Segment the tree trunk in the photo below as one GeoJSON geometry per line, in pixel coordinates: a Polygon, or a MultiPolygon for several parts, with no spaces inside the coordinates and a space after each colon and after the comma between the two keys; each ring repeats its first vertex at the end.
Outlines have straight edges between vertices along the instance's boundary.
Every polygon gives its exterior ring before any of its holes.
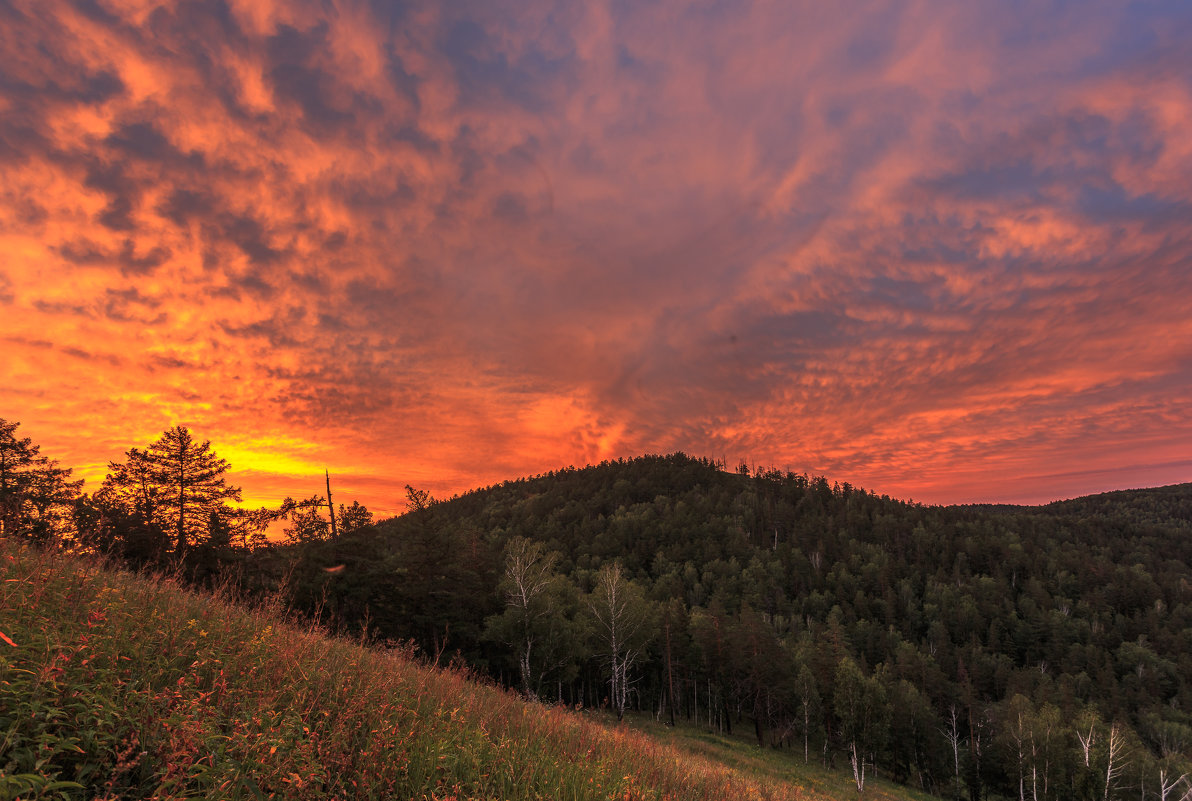
{"type": "Polygon", "coordinates": [[[864,758],[858,752],[857,742],[853,740],[850,745],[850,761],[852,768],[855,782],[858,792],[863,792],[865,781],[865,769],[864,758]]]}
{"type": "Polygon", "coordinates": [[[674,686],[671,644],[670,625],[669,615],[665,625],[665,640],[666,654],[665,652],[667,674],[669,705],[669,721],[671,726],[675,727],[675,709],[674,686]]]}
{"type": "Polygon", "coordinates": [[[1124,766],[1120,761],[1124,744],[1123,738],[1116,723],[1111,725],[1108,736],[1106,777],[1103,797],[1104,801],[1108,801],[1113,779],[1119,776],[1124,766]]]}
{"type": "Polygon", "coordinates": [[[804,712],[804,759],[806,765],[809,760],[809,704],[806,700],[803,702],[804,712]]]}
{"type": "Polygon", "coordinates": [[[330,486],[329,471],[325,470],[327,498],[331,529],[331,534],[333,539],[337,538],[337,526],[335,513],[330,486]]]}
{"type": "Polygon", "coordinates": [[[183,555],[186,547],[185,524],[185,470],[184,463],[185,455],[184,448],[185,444],[180,438],[179,443],[179,488],[178,511],[177,544],[176,550],[179,557],[183,555]]]}

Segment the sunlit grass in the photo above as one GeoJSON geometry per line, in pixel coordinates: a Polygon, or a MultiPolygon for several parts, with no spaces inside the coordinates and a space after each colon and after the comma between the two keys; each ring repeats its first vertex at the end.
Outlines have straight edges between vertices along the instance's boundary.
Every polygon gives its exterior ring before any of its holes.
{"type": "Polygon", "coordinates": [[[277,608],[244,609],[223,597],[201,596],[162,579],[150,580],[67,556],[0,542],[0,629],[15,645],[0,642],[0,798],[270,798],[527,799],[786,799],[823,797],[779,776],[740,772],[626,726],[609,728],[566,709],[527,705],[514,695],[472,682],[459,672],[426,669],[400,653],[383,653],[329,637],[314,627],[284,621],[277,608]]]}

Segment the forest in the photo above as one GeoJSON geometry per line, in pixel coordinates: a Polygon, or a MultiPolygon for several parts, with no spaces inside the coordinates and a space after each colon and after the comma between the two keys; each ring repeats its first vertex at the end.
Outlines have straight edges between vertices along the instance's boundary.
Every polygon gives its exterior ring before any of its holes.
{"type": "Polygon", "coordinates": [[[430,663],[458,662],[539,702],[689,722],[724,732],[748,732],[759,745],[849,770],[860,792],[875,772],[946,798],[1187,800],[1192,792],[1192,485],[1110,493],[1040,506],[924,506],[816,477],[674,454],[615,461],[510,481],[443,500],[407,486],[407,513],[378,523],[359,503],[334,505],[330,494],[288,501],[274,509],[245,509],[227,474],[231,466],[180,426],[146,447],[130,449],[93,494],[17,430],[17,424],[0,420],[0,535],[103,554],[137,569],[170,571],[194,583],[234,582],[245,594],[284,592],[292,607],[385,648],[416,646],[430,663]]]}

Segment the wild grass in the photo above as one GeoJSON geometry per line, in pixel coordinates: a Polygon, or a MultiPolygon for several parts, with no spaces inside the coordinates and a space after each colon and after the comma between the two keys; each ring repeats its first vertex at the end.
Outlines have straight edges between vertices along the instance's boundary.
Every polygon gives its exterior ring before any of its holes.
{"type": "Polygon", "coordinates": [[[569,710],[527,704],[514,695],[471,681],[460,671],[428,669],[401,653],[387,653],[330,637],[316,627],[286,620],[277,607],[244,608],[225,596],[196,594],[167,579],[138,577],[81,558],[0,541],[0,630],[11,643],[0,638],[0,798],[285,799],[498,799],[510,801],[556,799],[666,799],[670,801],[811,799],[827,797],[777,777],[744,774],[625,726],[609,728],[569,710]]]}
{"type": "MultiPolygon", "coordinates": [[[[801,745],[794,749],[758,748],[751,725],[738,726],[731,735],[715,731],[706,726],[679,719],[674,727],[658,722],[651,714],[628,714],[625,719],[631,726],[659,742],[699,756],[761,781],[782,782],[797,781],[804,798],[856,799],[857,795],[852,775],[845,764],[842,770],[825,767],[820,760],[820,753],[813,751],[809,762],[804,762],[801,745]]],[[[937,801],[939,797],[872,775],[867,780],[863,798],[872,801],[937,801]]]]}

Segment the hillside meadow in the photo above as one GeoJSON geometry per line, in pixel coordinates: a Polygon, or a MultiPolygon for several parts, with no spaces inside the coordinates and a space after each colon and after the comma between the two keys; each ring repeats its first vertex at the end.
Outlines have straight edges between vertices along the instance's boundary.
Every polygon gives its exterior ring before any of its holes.
{"type": "Polygon", "coordinates": [[[258,798],[522,799],[807,799],[830,798],[772,770],[733,769],[680,745],[668,745],[630,726],[608,726],[600,716],[526,703],[511,693],[473,681],[461,671],[427,668],[402,651],[373,649],[327,635],[318,628],[285,618],[275,606],[240,607],[226,594],[197,594],[166,578],[147,578],[77,557],[5,541],[0,544],[0,731],[0,798],[258,798]]]}

